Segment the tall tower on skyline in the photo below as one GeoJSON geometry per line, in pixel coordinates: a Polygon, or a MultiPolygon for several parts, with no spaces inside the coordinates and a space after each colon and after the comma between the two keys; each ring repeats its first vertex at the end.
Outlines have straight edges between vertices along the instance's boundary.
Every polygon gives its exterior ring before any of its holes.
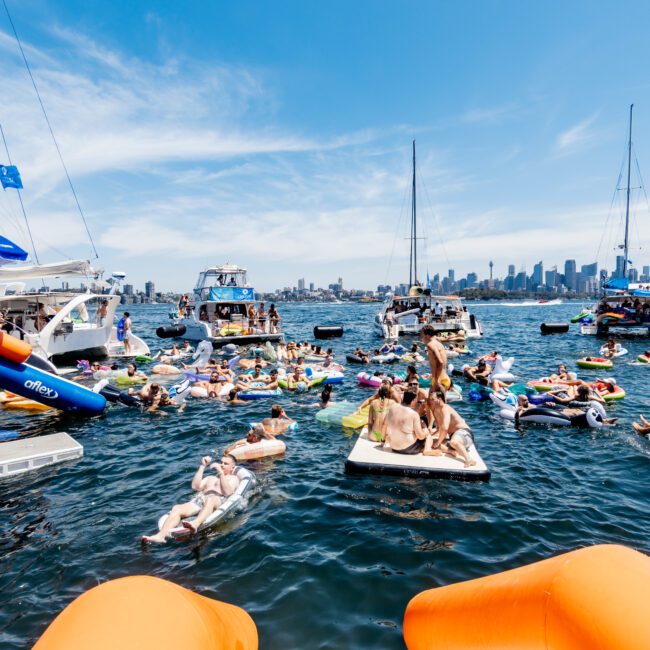
{"type": "Polygon", "coordinates": [[[494,264],[492,260],[490,260],[489,265],[489,278],[491,282],[493,279],[493,268],[494,264]]]}

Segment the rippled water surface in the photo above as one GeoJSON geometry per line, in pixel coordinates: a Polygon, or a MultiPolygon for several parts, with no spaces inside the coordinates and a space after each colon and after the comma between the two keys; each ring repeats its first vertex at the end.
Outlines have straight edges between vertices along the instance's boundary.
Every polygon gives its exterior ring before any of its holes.
{"type": "MultiPolygon", "coordinates": [[[[244,433],[247,421],[265,418],[271,405],[259,401],[239,408],[194,399],[183,413],[144,414],[125,408],[112,407],[101,419],[77,420],[57,415],[0,412],[0,427],[35,435],[66,430],[84,446],[84,459],[0,483],[0,645],[8,649],[29,647],[61,609],[83,591],[103,581],[131,574],[152,574],[245,608],[257,622],[261,648],[402,648],[401,623],[408,600],[421,590],[504,570],[591,543],[621,543],[649,552],[650,443],[633,432],[628,422],[640,412],[648,413],[650,367],[630,365],[647,344],[646,338],[634,337],[625,340],[631,354],[616,361],[613,373],[629,394],[608,410],[622,419],[616,428],[586,431],[532,426],[519,428],[500,419],[490,403],[461,402],[457,407],[473,428],[480,452],[493,474],[488,484],[345,475],[342,469],[355,437],[315,423],[317,394],[281,396],[285,410],[299,421],[299,431],[288,436],[286,457],[253,464],[262,488],[247,510],[205,538],[141,550],[139,536],[155,530],[158,516],[190,493],[190,482],[201,456],[221,448],[244,433]]],[[[514,370],[525,379],[547,375],[557,362],[597,353],[598,341],[572,332],[562,336],[540,336],[541,321],[564,321],[581,309],[577,303],[545,307],[472,306],[487,334],[470,344],[475,353],[497,350],[517,358],[514,370]]],[[[343,324],[346,335],[331,342],[339,358],[358,345],[376,345],[370,326],[377,305],[280,305],[289,338],[311,339],[314,324],[343,324]]],[[[134,328],[157,350],[154,328],[167,320],[167,306],[133,307],[134,328]]],[[[345,385],[335,388],[336,399],[362,400],[370,393],[354,384],[355,367],[348,367],[345,385]]]]}

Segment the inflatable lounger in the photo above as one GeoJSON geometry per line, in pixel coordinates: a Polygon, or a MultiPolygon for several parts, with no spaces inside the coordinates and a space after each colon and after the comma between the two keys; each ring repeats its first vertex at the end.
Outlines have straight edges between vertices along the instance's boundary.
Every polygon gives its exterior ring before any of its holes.
{"type": "Polygon", "coordinates": [[[354,404],[348,401],[343,401],[339,402],[334,402],[325,408],[319,410],[316,414],[316,421],[322,424],[335,425],[341,425],[343,417],[351,415],[357,408],[354,404]]]}
{"type": "MultiPolygon", "coordinates": [[[[254,473],[242,467],[237,467],[235,471],[236,475],[240,478],[240,483],[235,492],[223,501],[221,505],[207,518],[199,528],[199,532],[208,530],[245,508],[248,503],[248,499],[251,495],[256,485],[256,478],[254,473]]],[[[183,539],[191,536],[191,531],[182,526],[180,526],[171,530],[172,538],[179,539],[183,539]]],[[[158,525],[159,529],[161,529],[169,513],[167,513],[159,518],[158,525]]],[[[186,520],[191,522],[195,518],[191,517],[186,520]]]]}
{"type": "Polygon", "coordinates": [[[406,455],[395,453],[389,448],[385,448],[382,444],[368,439],[367,430],[363,429],[345,463],[345,472],[350,473],[365,473],[426,478],[452,479],[469,481],[484,480],[489,480],[491,474],[478,452],[474,444],[469,451],[470,458],[475,461],[476,465],[469,467],[464,467],[463,461],[447,455],[436,456],[406,455]]]}

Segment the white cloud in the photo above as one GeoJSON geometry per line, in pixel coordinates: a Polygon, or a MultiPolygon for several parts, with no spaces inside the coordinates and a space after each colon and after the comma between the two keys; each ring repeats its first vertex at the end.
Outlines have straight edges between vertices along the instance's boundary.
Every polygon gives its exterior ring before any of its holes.
{"type": "Polygon", "coordinates": [[[561,156],[573,154],[591,143],[598,137],[597,133],[591,129],[598,116],[592,115],[558,135],[555,142],[554,149],[555,156],[561,156]]]}

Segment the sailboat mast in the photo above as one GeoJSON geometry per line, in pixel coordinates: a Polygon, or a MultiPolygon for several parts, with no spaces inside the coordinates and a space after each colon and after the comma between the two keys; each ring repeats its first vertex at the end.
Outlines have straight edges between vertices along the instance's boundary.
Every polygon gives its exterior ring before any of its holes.
{"type": "Polygon", "coordinates": [[[412,264],[413,268],[412,273],[412,279],[410,271],[410,285],[418,284],[417,273],[417,229],[416,196],[416,158],[415,141],[414,139],[412,144],[413,150],[413,166],[412,189],[412,213],[411,236],[412,264]]]}
{"type": "Polygon", "coordinates": [[[630,195],[631,173],[631,160],[632,138],[632,120],[633,104],[630,105],[629,126],[628,153],[627,193],[626,191],[626,212],[625,227],[624,248],[623,277],[627,279],[628,250],[629,246],[629,217],[630,195]]]}

